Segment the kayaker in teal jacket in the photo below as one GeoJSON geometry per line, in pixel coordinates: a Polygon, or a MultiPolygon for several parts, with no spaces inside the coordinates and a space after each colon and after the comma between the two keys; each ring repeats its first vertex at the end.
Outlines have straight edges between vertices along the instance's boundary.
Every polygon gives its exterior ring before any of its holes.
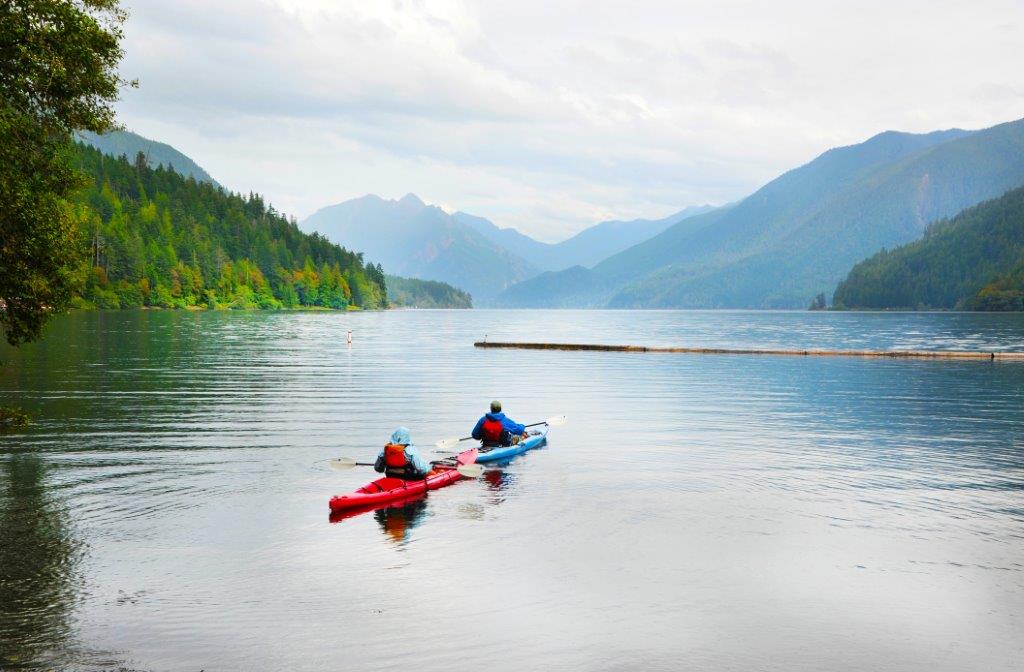
{"type": "Polygon", "coordinates": [[[518,443],[526,431],[525,425],[519,424],[503,414],[500,400],[491,401],[490,411],[478,420],[471,434],[474,439],[480,440],[485,447],[506,446],[518,443]]]}
{"type": "Polygon", "coordinates": [[[373,468],[378,472],[382,472],[389,477],[401,478],[405,480],[419,480],[425,478],[432,468],[421,456],[418,450],[412,443],[409,430],[404,427],[398,427],[393,433],[390,441],[379,454],[373,468]]]}

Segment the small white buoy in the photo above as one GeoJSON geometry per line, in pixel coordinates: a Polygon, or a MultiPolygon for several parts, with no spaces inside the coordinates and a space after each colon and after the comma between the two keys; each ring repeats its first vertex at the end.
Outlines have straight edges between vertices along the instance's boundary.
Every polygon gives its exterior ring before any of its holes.
{"type": "Polygon", "coordinates": [[[351,346],[353,341],[352,331],[350,328],[347,332],[347,343],[350,347],[351,346]]]}

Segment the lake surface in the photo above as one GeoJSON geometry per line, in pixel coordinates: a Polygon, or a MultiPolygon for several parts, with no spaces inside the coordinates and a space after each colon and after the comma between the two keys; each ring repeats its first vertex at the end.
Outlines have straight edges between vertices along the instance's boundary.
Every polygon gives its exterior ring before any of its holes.
{"type": "Polygon", "coordinates": [[[0,351],[0,403],[18,403],[38,416],[30,431],[0,437],[0,669],[151,670],[779,670],[1020,670],[1024,655],[1024,368],[1020,363],[476,350],[479,338],[732,347],[941,348],[1024,350],[1024,315],[569,311],[397,311],[384,313],[81,313],[57,319],[41,344],[0,351]],[[570,423],[551,431],[549,445],[483,477],[438,491],[416,504],[329,523],[327,499],[370,481],[371,470],[331,471],[325,460],[342,455],[369,461],[399,423],[408,426],[419,445],[466,434],[492,397],[524,423],[566,413],[570,423]]]}

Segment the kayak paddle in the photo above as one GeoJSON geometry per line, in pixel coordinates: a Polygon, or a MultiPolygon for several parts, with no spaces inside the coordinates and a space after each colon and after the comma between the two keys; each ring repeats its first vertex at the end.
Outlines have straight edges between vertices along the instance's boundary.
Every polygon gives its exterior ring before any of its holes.
{"type": "Polygon", "coordinates": [[[480,464],[473,463],[469,464],[461,464],[456,467],[456,471],[461,475],[467,478],[479,478],[484,472],[484,466],[480,464]]]}
{"type": "MultiPolygon", "coordinates": [[[[544,421],[528,424],[524,426],[528,428],[536,426],[545,425],[554,427],[564,425],[567,421],[567,415],[560,415],[549,418],[544,421]]],[[[460,443],[465,441],[472,440],[473,437],[464,437],[462,438],[448,438],[437,441],[435,445],[440,449],[445,450],[453,448],[460,443]]]]}
{"type": "Polygon", "coordinates": [[[374,466],[374,463],[363,462],[359,462],[352,458],[346,457],[342,457],[340,458],[336,458],[329,460],[331,467],[342,471],[351,469],[357,466],[374,466]]]}
{"type": "MultiPolygon", "coordinates": [[[[374,466],[374,463],[363,462],[359,462],[352,458],[346,457],[342,457],[329,460],[331,466],[336,469],[342,471],[351,469],[357,466],[374,466]]],[[[472,463],[470,464],[460,464],[455,469],[463,476],[467,478],[477,478],[483,474],[484,468],[482,465],[472,463]]]]}

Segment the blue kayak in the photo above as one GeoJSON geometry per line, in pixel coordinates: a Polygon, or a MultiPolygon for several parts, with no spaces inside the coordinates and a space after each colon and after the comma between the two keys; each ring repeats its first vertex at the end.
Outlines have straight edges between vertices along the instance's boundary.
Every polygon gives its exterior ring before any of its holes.
{"type": "Polygon", "coordinates": [[[532,433],[526,438],[522,440],[517,445],[488,448],[482,448],[478,449],[478,454],[476,458],[477,463],[493,462],[510,458],[525,452],[539,447],[545,444],[548,431],[548,426],[543,426],[538,430],[534,429],[528,430],[537,433],[532,433]]]}

